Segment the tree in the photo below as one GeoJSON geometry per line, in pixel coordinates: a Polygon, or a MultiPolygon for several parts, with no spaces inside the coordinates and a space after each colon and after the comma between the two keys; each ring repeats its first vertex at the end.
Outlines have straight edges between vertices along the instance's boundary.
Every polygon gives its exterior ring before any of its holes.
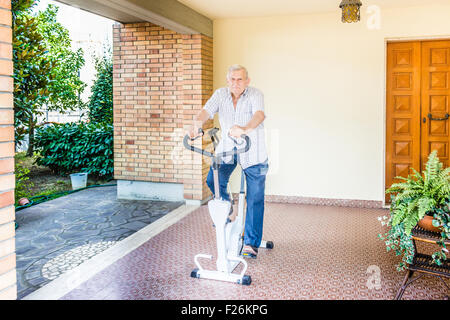
{"type": "Polygon", "coordinates": [[[16,143],[20,143],[23,139],[25,134],[29,133],[29,142],[28,155],[32,155],[34,147],[34,133],[37,123],[36,115],[43,115],[43,107],[46,106],[49,111],[58,111],[62,112],[85,107],[79,98],[79,94],[83,91],[86,85],[80,80],[79,72],[84,63],[83,52],[81,48],[72,52],[70,39],[68,30],[56,21],[58,7],[52,5],[34,15],[31,10],[37,0],[12,0],[13,24],[14,88],[14,100],[16,135],[16,143]]]}
{"type": "Polygon", "coordinates": [[[113,124],[113,73],[112,54],[110,48],[105,48],[103,56],[95,57],[96,78],[91,89],[92,93],[88,101],[89,115],[90,122],[105,123],[113,124]]]}
{"type": "Polygon", "coordinates": [[[53,75],[51,71],[55,66],[55,61],[49,60],[45,41],[43,37],[38,31],[38,21],[30,15],[31,10],[35,3],[35,0],[11,0],[12,12],[13,42],[12,40],[13,51],[14,73],[13,72],[14,85],[15,138],[17,144],[22,142],[25,135],[34,124],[37,108],[47,101],[49,94],[48,88],[53,79],[53,75]]]}
{"type": "Polygon", "coordinates": [[[38,22],[38,28],[39,32],[45,39],[49,52],[49,58],[56,63],[52,71],[53,75],[53,81],[49,85],[49,100],[46,105],[49,110],[67,111],[85,107],[83,103],[79,98],[79,94],[85,89],[86,85],[80,78],[79,73],[85,62],[83,55],[83,50],[79,47],[75,52],[71,48],[71,42],[69,32],[64,26],[57,22],[58,7],[50,4],[45,11],[38,12],[36,18],[38,22]]]}

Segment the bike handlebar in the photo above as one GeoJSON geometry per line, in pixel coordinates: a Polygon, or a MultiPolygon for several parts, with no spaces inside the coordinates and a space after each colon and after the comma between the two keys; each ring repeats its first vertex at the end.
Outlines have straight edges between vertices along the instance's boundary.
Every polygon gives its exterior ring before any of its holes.
{"type": "MultiPolygon", "coordinates": [[[[188,149],[194,152],[196,152],[209,157],[214,157],[216,156],[212,153],[207,151],[193,146],[188,143],[188,139],[189,140],[193,141],[202,136],[204,135],[204,131],[200,128],[198,132],[203,134],[202,135],[191,139],[189,135],[185,135],[183,142],[184,146],[188,149]]],[[[245,147],[240,149],[235,149],[231,151],[223,152],[219,153],[216,157],[221,158],[219,157],[233,156],[233,155],[247,152],[250,148],[250,139],[247,135],[243,135],[241,136],[245,141],[245,147]]],[[[210,137],[213,138],[218,130],[217,128],[212,128],[209,132],[210,137]]],[[[233,141],[234,140],[237,145],[237,141],[230,137],[233,141]]]]}

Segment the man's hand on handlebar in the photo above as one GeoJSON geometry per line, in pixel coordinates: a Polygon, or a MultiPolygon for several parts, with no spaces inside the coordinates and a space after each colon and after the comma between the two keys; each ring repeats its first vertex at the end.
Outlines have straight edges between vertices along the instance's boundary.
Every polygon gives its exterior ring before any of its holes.
{"type": "Polygon", "coordinates": [[[186,135],[187,135],[192,139],[196,138],[202,135],[201,131],[201,127],[195,124],[194,124],[186,131],[186,135]]]}
{"type": "MultiPolygon", "coordinates": [[[[235,147],[232,151],[221,152],[215,155],[212,153],[202,149],[197,148],[193,144],[189,143],[190,133],[195,134],[195,128],[190,128],[187,132],[183,139],[183,143],[185,147],[189,150],[214,158],[219,158],[246,152],[250,149],[251,142],[249,137],[245,133],[239,136],[245,140],[241,143],[235,142],[237,146],[245,145],[243,147],[236,149],[235,147]]],[[[208,134],[215,145],[218,143],[218,139],[215,135],[218,129],[214,128],[210,130],[209,129],[208,134]]],[[[198,132],[197,136],[202,136],[205,134],[201,128],[196,132],[198,132]]],[[[238,128],[234,134],[238,134],[241,132],[238,128]]],[[[230,136],[231,139],[234,140],[234,138],[230,136]]],[[[195,140],[192,137],[190,140],[195,140]]]]}
{"type": "Polygon", "coordinates": [[[242,136],[247,134],[246,128],[236,125],[231,128],[230,129],[228,133],[229,136],[237,138],[241,138],[242,136]]]}

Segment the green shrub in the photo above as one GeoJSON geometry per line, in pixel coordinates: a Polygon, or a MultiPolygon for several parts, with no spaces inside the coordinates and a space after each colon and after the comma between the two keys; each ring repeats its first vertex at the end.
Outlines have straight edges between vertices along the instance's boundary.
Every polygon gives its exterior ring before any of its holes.
{"type": "Polygon", "coordinates": [[[87,172],[95,176],[112,177],[113,173],[113,125],[104,123],[82,123],[53,124],[48,126],[39,128],[36,133],[36,145],[37,149],[40,153],[40,157],[37,161],[38,165],[43,165],[48,167],[57,174],[68,174],[76,172],[87,172]]]}
{"type": "Polygon", "coordinates": [[[24,197],[29,198],[31,195],[31,189],[34,185],[29,180],[29,176],[30,171],[24,163],[26,159],[26,155],[24,151],[15,155],[15,178],[16,182],[15,193],[15,202],[17,203],[19,199],[24,197]]]}

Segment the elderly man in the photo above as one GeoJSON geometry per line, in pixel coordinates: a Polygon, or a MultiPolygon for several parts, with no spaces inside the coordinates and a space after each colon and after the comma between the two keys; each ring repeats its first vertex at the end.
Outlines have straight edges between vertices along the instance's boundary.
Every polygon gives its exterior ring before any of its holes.
{"type": "MultiPolygon", "coordinates": [[[[249,136],[251,143],[250,148],[247,152],[224,159],[219,168],[220,196],[225,200],[230,201],[230,196],[227,191],[228,180],[239,161],[245,175],[247,188],[247,206],[244,237],[243,257],[256,258],[262,238],[263,228],[265,182],[268,169],[268,158],[266,149],[263,122],[265,118],[263,94],[258,89],[249,86],[250,80],[246,69],[239,65],[234,65],[229,68],[227,75],[228,87],[217,89],[207,102],[202,110],[196,115],[193,124],[188,132],[191,138],[198,136],[198,131],[209,118],[213,118],[215,113],[219,112],[219,119],[222,132],[222,138],[216,149],[216,153],[230,151],[235,147],[235,143],[229,136],[239,138],[244,134],[249,136]]],[[[207,184],[214,194],[213,172],[211,167],[207,179],[207,184]]],[[[230,215],[230,220],[234,220],[236,214],[230,215]]]]}

